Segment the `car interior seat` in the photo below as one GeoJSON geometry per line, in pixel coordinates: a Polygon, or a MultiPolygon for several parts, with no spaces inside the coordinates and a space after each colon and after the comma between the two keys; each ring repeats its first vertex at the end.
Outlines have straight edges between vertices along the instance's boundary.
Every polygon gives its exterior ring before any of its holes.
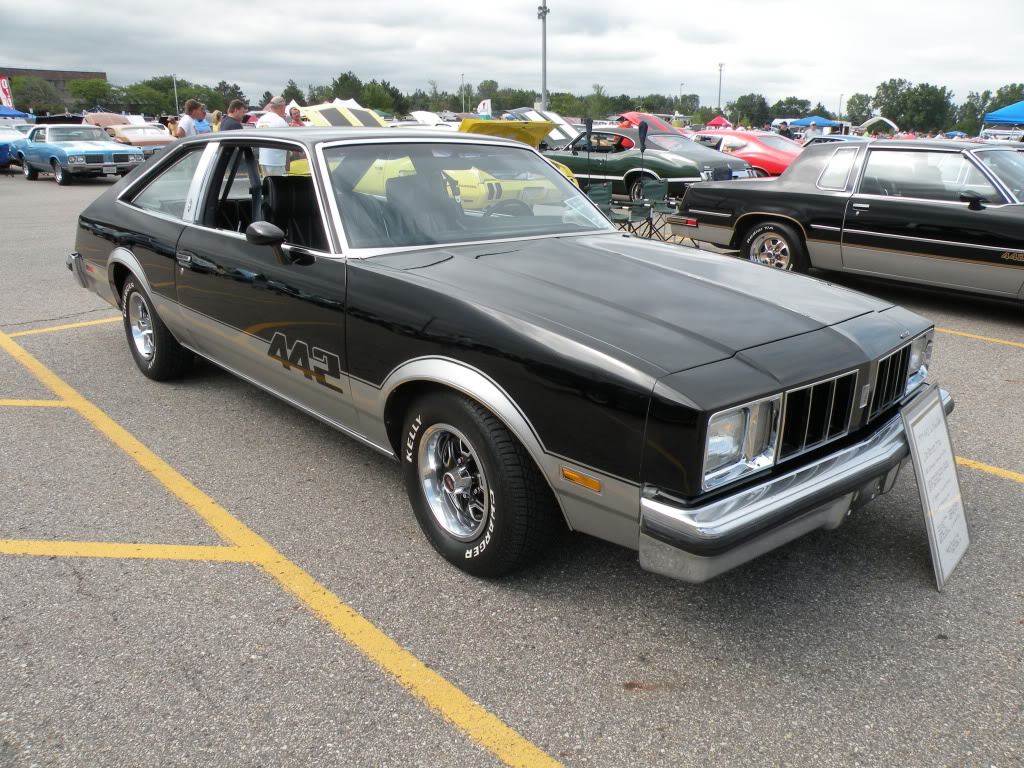
{"type": "Polygon", "coordinates": [[[388,178],[385,184],[385,194],[399,237],[405,239],[435,241],[437,235],[459,229],[460,210],[457,203],[449,197],[446,186],[441,178],[433,178],[420,174],[388,178]]]}
{"type": "Polygon", "coordinates": [[[308,176],[266,176],[262,183],[262,211],[263,219],[282,229],[286,236],[286,242],[296,245],[321,250],[328,250],[327,241],[316,197],[312,178],[308,176]]]}

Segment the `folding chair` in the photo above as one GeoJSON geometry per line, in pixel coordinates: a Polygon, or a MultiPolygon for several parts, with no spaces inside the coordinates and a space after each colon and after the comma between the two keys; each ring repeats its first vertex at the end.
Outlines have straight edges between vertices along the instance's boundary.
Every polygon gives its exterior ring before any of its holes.
{"type": "Polygon", "coordinates": [[[650,216],[643,227],[642,236],[665,241],[671,237],[666,234],[667,226],[664,215],[677,212],[676,206],[668,201],[668,182],[664,180],[657,180],[645,178],[642,182],[642,195],[644,204],[649,206],[650,216]]]}

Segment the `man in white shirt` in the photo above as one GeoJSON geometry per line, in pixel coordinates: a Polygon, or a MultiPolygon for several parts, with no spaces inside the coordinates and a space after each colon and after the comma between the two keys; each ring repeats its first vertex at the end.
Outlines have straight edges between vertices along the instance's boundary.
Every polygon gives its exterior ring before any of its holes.
{"type": "Polygon", "coordinates": [[[808,143],[814,137],[822,135],[821,130],[817,128],[817,125],[815,121],[811,121],[808,129],[803,134],[803,140],[804,144],[808,143]]]}
{"type": "MultiPolygon", "coordinates": [[[[287,150],[279,149],[261,148],[259,152],[259,162],[263,176],[271,176],[284,175],[287,163],[287,150]]],[[[287,128],[288,124],[284,117],[286,109],[286,101],[280,96],[274,96],[266,107],[266,113],[256,122],[256,128],[287,128]]]]}
{"type": "Polygon", "coordinates": [[[178,123],[175,134],[176,138],[185,138],[191,136],[197,135],[196,122],[202,120],[206,117],[206,111],[205,106],[195,99],[189,99],[184,106],[184,112],[178,123]]]}

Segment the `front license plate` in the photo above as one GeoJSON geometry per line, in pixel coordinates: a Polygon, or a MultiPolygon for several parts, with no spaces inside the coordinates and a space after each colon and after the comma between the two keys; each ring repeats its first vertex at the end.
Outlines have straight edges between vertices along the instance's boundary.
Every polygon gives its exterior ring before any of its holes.
{"type": "Polygon", "coordinates": [[[103,168],[103,174],[115,174],[117,171],[116,166],[110,165],[104,165],[103,168]]]}

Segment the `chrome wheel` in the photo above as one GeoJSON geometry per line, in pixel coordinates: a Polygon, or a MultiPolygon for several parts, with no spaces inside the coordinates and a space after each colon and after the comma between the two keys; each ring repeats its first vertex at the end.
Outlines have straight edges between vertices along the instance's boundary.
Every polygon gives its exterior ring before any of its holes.
{"type": "Polygon", "coordinates": [[[53,166],[53,170],[56,182],[59,184],[63,184],[64,180],[64,176],[65,172],[62,167],[58,162],[54,161],[53,166]]]}
{"type": "Polygon", "coordinates": [[[749,244],[749,260],[779,269],[788,270],[792,268],[792,254],[790,244],[775,232],[766,232],[759,235],[749,244]]]}
{"type": "Polygon", "coordinates": [[[489,489],[483,467],[474,448],[458,430],[446,424],[438,423],[427,428],[420,441],[417,460],[417,467],[422,489],[431,512],[436,520],[448,534],[461,541],[469,541],[478,537],[487,525],[489,489]]]}
{"type": "Polygon", "coordinates": [[[129,297],[128,320],[134,345],[139,356],[146,360],[152,359],[155,352],[152,319],[148,305],[140,293],[136,292],[129,297]]]}

